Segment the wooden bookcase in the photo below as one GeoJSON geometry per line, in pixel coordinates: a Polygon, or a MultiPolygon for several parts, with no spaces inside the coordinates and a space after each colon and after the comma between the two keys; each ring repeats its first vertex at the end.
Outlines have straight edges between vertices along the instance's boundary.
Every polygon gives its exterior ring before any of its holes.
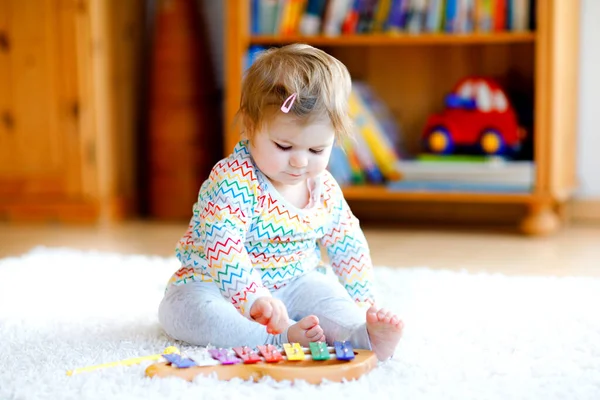
{"type": "Polygon", "coordinates": [[[255,44],[275,46],[295,42],[304,42],[326,50],[346,64],[353,77],[368,82],[387,104],[402,126],[409,151],[418,145],[418,136],[428,114],[439,109],[444,95],[458,78],[468,74],[489,74],[509,82],[516,77],[525,93],[533,110],[533,159],[536,165],[535,188],[528,194],[417,192],[409,193],[388,191],[384,186],[357,186],[344,188],[345,195],[354,209],[373,214],[384,213],[383,218],[413,205],[424,215],[428,212],[422,205],[475,208],[487,207],[487,214],[496,213],[500,206],[520,206],[523,211],[517,222],[522,232],[529,234],[544,234],[556,231],[560,226],[563,207],[576,186],[575,156],[576,146],[577,82],[579,38],[579,1],[553,0],[537,1],[536,32],[515,32],[460,34],[345,35],[337,37],[311,36],[251,36],[250,31],[250,2],[246,0],[227,0],[225,14],[225,74],[224,153],[228,154],[239,138],[239,132],[232,122],[238,107],[247,48],[255,44]]]}

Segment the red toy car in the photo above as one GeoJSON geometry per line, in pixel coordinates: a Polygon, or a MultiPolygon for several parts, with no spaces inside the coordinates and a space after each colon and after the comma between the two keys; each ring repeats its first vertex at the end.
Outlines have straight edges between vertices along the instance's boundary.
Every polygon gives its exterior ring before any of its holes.
{"type": "Polygon", "coordinates": [[[451,94],[446,97],[446,108],[442,113],[433,115],[428,118],[423,133],[424,148],[429,152],[439,154],[449,154],[461,149],[470,150],[489,155],[502,155],[518,150],[523,139],[523,130],[519,127],[515,111],[509,102],[507,96],[498,83],[491,79],[480,77],[469,77],[458,82],[451,94]]]}

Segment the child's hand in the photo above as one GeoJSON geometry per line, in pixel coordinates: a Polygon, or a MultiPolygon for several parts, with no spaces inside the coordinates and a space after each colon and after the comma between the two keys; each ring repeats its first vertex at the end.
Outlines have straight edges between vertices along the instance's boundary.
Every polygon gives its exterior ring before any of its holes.
{"type": "Polygon", "coordinates": [[[281,300],[270,297],[261,297],[256,300],[252,306],[250,313],[251,318],[257,322],[267,327],[267,332],[270,334],[278,334],[284,331],[289,326],[289,318],[286,307],[281,300]]]}

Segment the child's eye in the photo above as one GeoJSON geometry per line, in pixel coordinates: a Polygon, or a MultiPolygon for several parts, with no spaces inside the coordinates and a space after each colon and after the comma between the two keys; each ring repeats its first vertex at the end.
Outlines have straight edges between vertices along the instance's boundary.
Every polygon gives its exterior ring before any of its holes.
{"type": "Polygon", "coordinates": [[[310,149],[310,153],[311,152],[314,154],[321,154],[323,151],[323,149],[316,150],[314,149],[310,149]]]}
{"type": "Polygon", "coordinates": [[[291,149],[291,146],[283,146],[277,143],[274,144],[281,150],[286,151],[291,149]]]}

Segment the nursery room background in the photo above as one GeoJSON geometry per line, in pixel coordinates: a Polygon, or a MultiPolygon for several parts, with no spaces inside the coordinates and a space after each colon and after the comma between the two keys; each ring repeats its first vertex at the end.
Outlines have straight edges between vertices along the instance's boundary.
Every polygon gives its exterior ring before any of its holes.
{"type": "MultiPolygon", "coordinates": [[[[0,333],[0,354],[14,354],[25,346],[42,355],[42,389],[28,384],[36,378],[33,373],[0,375],[0,398],[55,398],[61,390],[71,397],[177,398],[188,393],[211,397],[201,385],[145,383],[143,364],[65,380],[64,369],[155,353],[174,343],[158,329],[155,313],[164,285],[175,269],[174,246],[187,227],[200,186],[215,163],[231,152],[240,135],[234,120],[244,71],[265,48],[297,42],[307,43],[333,54],[347,66],[354,80],[349,109],[355,123],[355,139],[339,143],[328,165],[365,232],[385,299],[405,320],[407,331],[394,358],[361,379],[355,386],[279,387],[268,381],[252,386],[210,381],[227,395],[287,392],[290,397],[342,392],[349,397],[374,392],[385,398],[402,390],[410,398],[597,398],[600,393],[600,321],[593,307],[600,295],[600,116],[596,109],[600,99],[600,2],[593,0],[95,0],[0,0],[0,333]],[[41,306],[24,293],[32,290],[48,302],[41,306]],[[437,328],[446,323],[453,325],[443,336],[437,328]]],[[[40,363],[25,355],[6,361],[13,367],[40,363]]]]}

